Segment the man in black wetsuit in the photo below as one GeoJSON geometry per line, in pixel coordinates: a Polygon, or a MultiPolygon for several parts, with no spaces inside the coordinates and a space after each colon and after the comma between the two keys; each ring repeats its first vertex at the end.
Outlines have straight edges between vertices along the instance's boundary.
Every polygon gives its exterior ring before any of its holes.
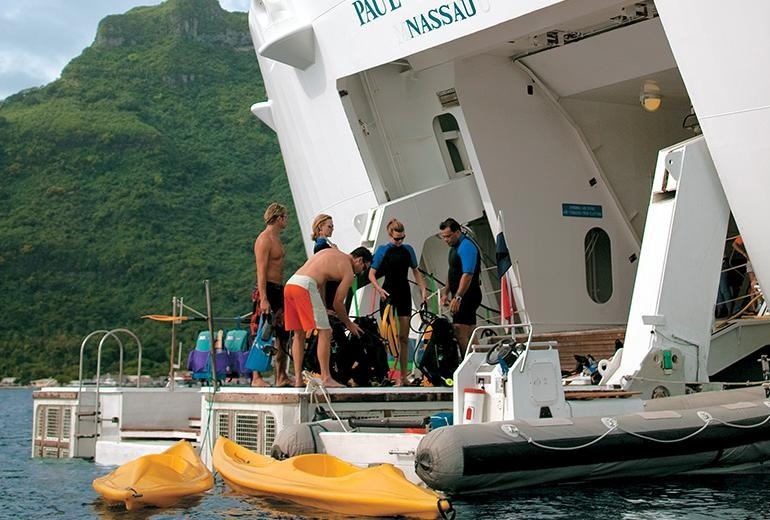
{"type": "Polygon", "coordinates": [[[461,231],[460,225],[454,218],[448,218],[439,224],[440,231],[439,236],[450,247],[448,259],[449,265],[447,284],[442,290],[441,304],[448,305],[453,318],[453,327],[464,354],[467,349],[469,339],[476,325],[476,312],[481,303],[482,297],[480,282],[480,272],[481,268],[480,253],[476,244],[461,231]]]}

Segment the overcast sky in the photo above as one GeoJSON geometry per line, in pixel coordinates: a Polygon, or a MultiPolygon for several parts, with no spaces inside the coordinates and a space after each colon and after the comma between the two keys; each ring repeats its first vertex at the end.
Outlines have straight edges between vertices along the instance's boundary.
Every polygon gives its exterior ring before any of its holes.
{"type": "MultiPolygon", "coordinates": [[[[108,15],[123,13],[136,6],[160,4],[163,0],[0,0],[0,100],[23,89],[44,85],[58,78],[64,66],[93,42],[99,20],[108,15]]],[[[247,11],[251,0],[218,0],[223,8],[230,11],[247,11]]]]}

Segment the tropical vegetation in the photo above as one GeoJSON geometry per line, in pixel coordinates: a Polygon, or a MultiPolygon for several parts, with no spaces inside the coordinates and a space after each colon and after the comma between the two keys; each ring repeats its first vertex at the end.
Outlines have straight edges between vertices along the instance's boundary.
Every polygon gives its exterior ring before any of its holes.
{"type": "MultiPolygon", "coordinates": [[[[194,308],[206,312],[203,280],[210,280],[213,316],[228,318],[215,326],[223,328],[238,327],[236,317],[251,311],[250,295],[254,282],[253,240],[262,227],[262,212],[274,200],[293,206],[275,134],[250,114],[249,105],[266,97],[247,26],[246,14],[224,12],[216,0],[168,0],[159,6],[139,8],[101,20],[94,43],[68,64],[59,79],[46,86],[20,92],[0,103],[0,307],[4,321],[0,331],[0,349],[6,360],[0,375],[18,377],[23,381],[52,376],[64,382],[77,377],[80,343],[92,330],[128,328],[143,342],[143,373],[160,374],[168,372],[169,325],[142,319],[143,314],[170,314],[172,296],[178,296],[194,308]]],[[[302,238],[295,219],[284,235],[288,253],[287,272],[303,260],[302,238]]],[[[104,347],[101,372],[117,370],[118,350],[113,342],[104,347]]],[[[193,322],[180,328],[179,336],[188,351],[202,323],[193,322]]],[[[85,371],[92,376],[96,365],[96,343],[86,348],[85,371]]],[[[136,352],[130,343],[125,345],[125,371],[136,364],[136,352]]]]}

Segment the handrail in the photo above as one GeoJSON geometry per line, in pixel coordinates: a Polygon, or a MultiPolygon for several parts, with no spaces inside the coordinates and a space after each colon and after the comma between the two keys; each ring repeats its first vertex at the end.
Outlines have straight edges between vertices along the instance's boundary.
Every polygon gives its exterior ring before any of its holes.
{"type": "MultiPolygon", "coordinates": [[[[431,273],[419,267],[417,268],[424,276],[429,276],[443,288],[447,284],[431,273]]],[[[481,303],[478,309],[483,309],[493,314],[500,315],[500,309],[493,308],[481,303]]],[[[488,322],[492,321],[492,319],[484,316],[476,312],[476,318],[488,322]]],[[[482,295],[495,294],[500,291],[498,290],[481,293],[482,295]]],[[[430,294],[429,298],[437,294],[440,296],[441,289],[438,290],[430,294]]],[[[411,278],[409,281],[410,284],[417,285],[411,278]]]]}
{"type": "Polygon", "coordinates": [[[141,373],[142,347],[138,338],[132,331],[122,328],[118,328],[110,330],[97,330],[92,332],[85,337],[81,344],[79,366],[79,380],[77,414],[79,415],[82,406],[83,384],[83,366],[84,350],[85,346],[90,339],[97,334],[103,334],[97,348],[97,358],[96,381],[94,413],[94,432],[98,438],[98,431],[100,416],[101,354],[104,343],[108,337],[112,337],[117,341],[119,348],[119,366],[118,385],[122,387],[123,381],[123,366],[124,354],[123,343],[117,335],[117,333],[125,333],[132,337],[137,344],[138,350],[137,379],[136,386],[140,387],[141,373]]]}
{"type": "MultiPolygon", "coordinates": [[[[77,411],[79,414],[82,404],[83,373],[83,368],[84,350],[85,346],[89,339],[97,334],[107,334],[108,330],[97,330],[88,334],[83,340],[80,348],[79,369],[78,384],[79,382],[78,394],[78,398],[77,411]]],[[[118,341],[121,354],[123,348],[122,344],[118,338],[115,339],[118,341]]]]}
{"type": "MultiPolygon", "coordinates": [[[[89,339],[93,336],[97,334],[105,334],[109,331],[105,330],[97,330],[88,334],[83,340],[81,344],[80,350],[79,371],[79,389],[83,388],[82,387],[83,371],[83,360],[84,348],[89,339]]],[[[122,343],[121,346],[122,349],[122,343]]]]}
{"type": "Polygon", "coordinates": [[[137,344],[138,350],[138,363],[136,388],[140,386],[141,371],[142,351],[141,343],[136,335],[130,330],[122,328],[117,328],[107,332],[101,340],[98,346],[97,359],[97,368],[96,379],[97,395],[100,385],[101,351],[104,341],[111,336],[115,338],[121,345],[120,353],[119,376],[118,382],[119,386],[122,386],[123,380],[123,353],[122,344],[116,334],[119,332],[125,333],[131,336],[137,344]]]}
{"type": "Polygon", "coordinates": [[[515,342],[515,328],[528,328],[527,339],[524,350],[521,355],[525,357],[520,367],[520,371],[523,372],[526,360],[527,354],[530,349],[530,344],[532,343],[533,331],[532,323],[518,323],[516,324],[481,325],[475,328],[470,336],[468,344],[466,347],[466,352],[470,352],[473,341],[478,332],[480,334],[485,330],[490,330],[511,329],[511,337],[515,342]]]}

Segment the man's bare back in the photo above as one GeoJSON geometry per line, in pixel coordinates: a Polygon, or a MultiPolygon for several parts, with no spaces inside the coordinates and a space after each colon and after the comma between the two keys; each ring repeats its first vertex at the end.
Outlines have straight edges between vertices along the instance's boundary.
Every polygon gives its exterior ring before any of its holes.
{"type": "MultiPolygon", "coordinates": [[[[365,271],[371,263],[372,259],[371,253],[365,247],[358,247],[350,255],[333,248],[326,249],[318,252],[307,261],[295,274],[313,279],[321,290],[329,280],[338,280],[340,284],[335,294],[333,307],[337,317],[353,335],[359,336],[363,330],[351,320],[344,305],[344,301],[355,275],[365,271]]],[[[334,387],[344,386],[332,378],[330,369],[331,330],[328,321],[323,327],[316,326],[318,333],[317,354],[321,372],[321,378],[325,386],[334,387]]],[[[301,373],[305,347],[306,333],[300,322],[297,308],[292,308],[291,312],[297,316],[291,326],[294,333],[292,352],[296,375],[301,373]]],[[[293,299],[288,302],[289,306],[297,306],[293,299]]],[[[301,386],[301,381],[297,379],[294,386],[301,386]]],[[[293,285],[294,276],[287,282],[293,285]]],[[[309,292],[306,286],[304,291],[309,292]]]]}
{"type": "MultiPolygon", "coordinates": [[[[333,248],[320,251],[311,257],[295,274],[309,276],[315,280],[319,287],[331,280],[343,282],[347,277],[351,282],[353,277],[353,272],[350,255],[333,248]]],[[[349,289],[350,281],[347,285],[349,289]]]]}

